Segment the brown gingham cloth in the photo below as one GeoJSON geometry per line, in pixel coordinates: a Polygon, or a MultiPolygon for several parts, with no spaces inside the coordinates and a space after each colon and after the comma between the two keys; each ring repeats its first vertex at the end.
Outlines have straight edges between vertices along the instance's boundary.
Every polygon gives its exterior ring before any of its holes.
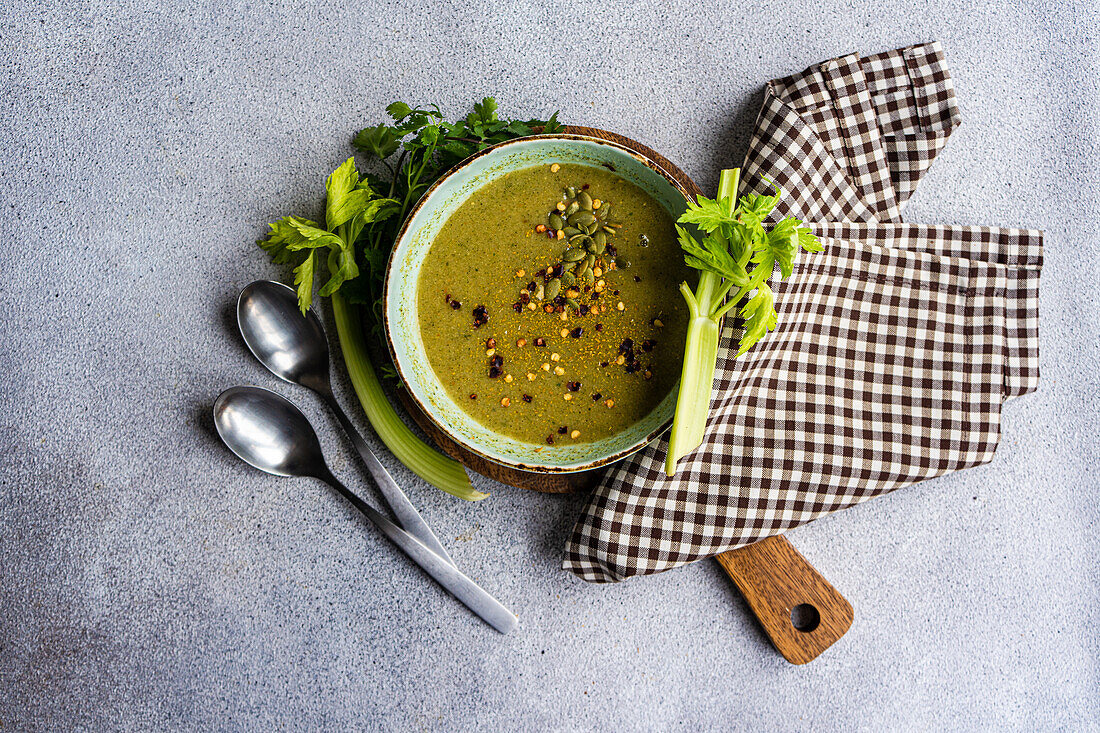
{"type": "Polygon", "coordinates": [[[1038,377],[1038,283],[1042,257],[1042,232],[1031,230],[901,223],[901,211],[959,119],[953,86],[938,42],[863,57],[848,55],[769,83],[743,168],[744,191],[767,192],[766,177],[780,186],[784,195],[775,216],[795,216],[809,223],[825,245],[823,253],[801,254],[792,276],[775,287],[779,326],[742,357],[735,358],[739,324],[728,318],[723,331],[712,404],[704,444],[681,460],[674,478],[663,473],[667,436],[611,469],[589,501],[566,546],[564,568],[591,582],[608,582],[666,570],[748,544],[905,485],[990,461],[998,444],[1002,401],[1035,390],[1038,377]]]}

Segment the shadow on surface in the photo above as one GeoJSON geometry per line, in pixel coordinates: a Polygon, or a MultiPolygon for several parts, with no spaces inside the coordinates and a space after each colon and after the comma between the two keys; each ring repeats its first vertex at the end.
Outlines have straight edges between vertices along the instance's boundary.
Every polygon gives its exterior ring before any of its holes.
{"type": "Polygon", "coordinates": [[[717,187],[717,174],[721,169],[742,166],[756,119],[764,99],[763,88],[745,99],[725,117],[726,123],[719,134],[713,137],[714,144],[707,159],[713,161],[713,172],[696,181],[706,196],[712,196],[717,187]]]}
{"type": "Polygon", "coordinates": [[[738,631],[744,630],[746,640],[751,639],[751,643],[759,645],[761,654],[774,654],[779,660],[783,659],[772,645],[763,628],[755,616],[737,587],[715,559],[707,559],[694,564],[707,576],[710,581],[723,586],[727,589],[729,604],[721,609],[710,609],[705,612],[717,614],[729,631],[730,646],[741,642],[736,635],[738,631]]]}

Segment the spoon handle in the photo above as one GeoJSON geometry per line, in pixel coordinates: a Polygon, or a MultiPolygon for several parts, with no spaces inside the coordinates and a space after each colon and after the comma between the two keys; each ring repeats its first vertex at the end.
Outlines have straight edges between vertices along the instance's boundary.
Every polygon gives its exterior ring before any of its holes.
{"type": "Polygon", "coordinates": [[[411,534],[402,529],[357,496],[327,471],[319,477],[334,488],[369,519],[419,566],[479,617],[502,634],[507,634],[518,625],[517,617],[486,591],[471,580],[446,559],[432,551],[411,534]]]}
{"type": "Polygon", "coordinates": [[[361,436],[331,393],[322,390],[320,393],[352,441],[387,503],[393,511],[400,525],[437,555],[453,566],[455,564],[439,540],[411,502],[361,436]]]}

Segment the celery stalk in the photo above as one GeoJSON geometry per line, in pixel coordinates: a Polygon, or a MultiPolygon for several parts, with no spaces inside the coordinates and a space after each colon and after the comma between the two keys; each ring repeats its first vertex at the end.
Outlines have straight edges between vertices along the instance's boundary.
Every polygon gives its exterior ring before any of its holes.
{"type": "MultiPolygon", "coordinates": [[[[688,325],[682,372],[674,418],[665,465],[666,475],[673,476],[679,459],[699,446],[702,441],[707,421],[717,360],[722,317],[726,309],[722,307],[729,288],[718,273],[701,270],[696,291],[692,292],[686,282],[681,284],[680,289],[689,307],[690,317],[688,325]]],[[[740,169],[722,170],[717,199],[736,198],[740,169]]]]}
{"type": "Polygon", "coordinates": [[[399,417],[387,398],[369,359],[357,306],[348,304],[339,293],[332,293],[331,302],[341,349],[352,384],[369,421],[378,436],[399,461],[427,482],[448,493],[464,500],[477,501],[490,496],[473,488],[463,466],[458,462],[446,457],[419,439],[399,417]]]}

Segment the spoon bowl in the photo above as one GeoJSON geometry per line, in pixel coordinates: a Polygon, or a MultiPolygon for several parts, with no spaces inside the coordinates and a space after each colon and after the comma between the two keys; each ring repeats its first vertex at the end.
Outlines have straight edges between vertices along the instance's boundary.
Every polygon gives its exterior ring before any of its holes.
{"type": "Polygon", "coordinates": [[[281,379],[323,392],[329,392],[329,353],[327,340],[320,322],[312,309],[302,313],[299,308],[295,291],[283,284],[270,281],[258,281],[250,284],[240,294],[237,305],[237,322],[243,338],[248,348],[264,366],[281,379]]]}
{"type": "Polygon", "coordinates": [[[304,476],[319,477],[318,468],[325,465],[318,437],[305,416],[297,407],[278,394],[257,387],[239,386],[225,390],[215,401],[213,413],[215,425],[220,437],[234,454],[253,467],[277,476],[304,476]]]}

